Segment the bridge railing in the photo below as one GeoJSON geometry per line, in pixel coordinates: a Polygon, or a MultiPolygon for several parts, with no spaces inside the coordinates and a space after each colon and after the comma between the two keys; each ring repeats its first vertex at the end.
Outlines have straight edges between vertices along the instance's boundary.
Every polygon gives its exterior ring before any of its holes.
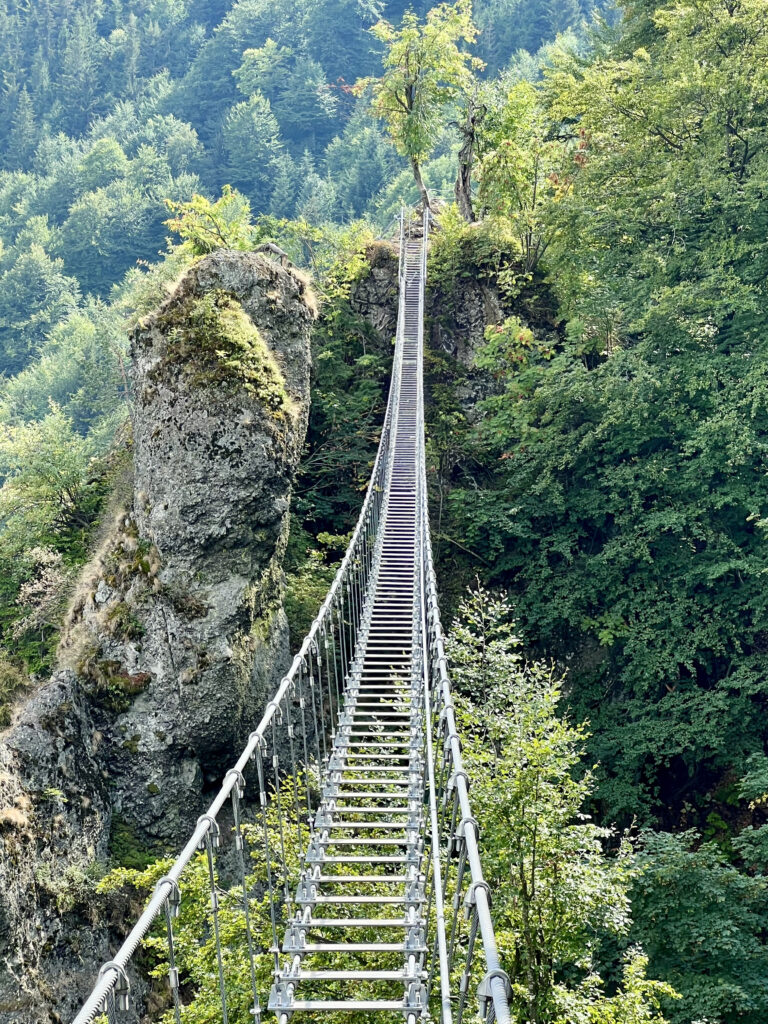
{"type": "MultiPolygon", "coordinates": [[[[211,908],[200,932],[215,941],[222,1023],[227,1024],[226,958],[219,933],[219,895],[216,879],[217,861],[229,841],[228,867],[236,863],[244,896],[235,903],[248,944],[252,1009],[257,1022],[261,1015],[254,953],[264,951],[264,936],[253,934],[246,865],[256,864],[268,890],[272,949],[277,970],[280,928],[291,910],[285,850],[271,838],[267,804],[311,834],[314,826],[310,774],[320,773],[343,698],[343,684],[355,651],[368,584],[375,566],[379,527],[391,469],[392,436],[402,367],[406,261],[403,256],[406,239],[423,234],[422,271],[425,280],[429,213],[421,224],[400,216],[400,314],[390,395],[380,443],[360,517],[344,559],[315,621],[248,743],[182,851],[156,889],[133,928],[111,961],[102,966],[96,984],[73,1024],[91,1024],[102,1011],[114,1022],[116,1009],[126,1009],[130,993],[129,966],[157,918],[165,916],[170,985],[177,1022],[181,1020],[173,920],[184,897],[185,870],[202,849],[210,878],[211,908]],[[246,787],[259,791],[253,802],[262,828],[244,827],[246,787]],[[289,789],[281,794],[281,782],[290,774],[289,789]]],[[[462,1024],[471,981],[477,980],[481,1014],[488,1024],[509,1022],[509,982],[501,968],[490,913],[490,895],[480,861],[478,828],[469,801],[469,779],[463,763],[440,619],[430,537],[425,453],[423,396],[420,389],[417,433],[418,563],[417,582],[422,634],[422,669],[429,734],[429,786],[431,853],[431,900],[437,913],[429,980],[439,977],[441,999],[437,1015],[443,1024],[462,1024]],[[457,971],[461,978],[457,995],[451,983],[457,971]],[[460,936],[464,911],[468,921],[467,935],[460,936]],[[445,904],[452,897],[451,910],[446,918],[445,904]]],[[[423,289],[419,321],[423,333],[423,289]]]]}
{"type": "MultiPolygon", "coordinates": [[[[276,969],[279,943],[277,929],[291,903],[284,877],[278,880],[272,866],[276,855],[286,875],[285,850],[271,850],[266,808],[272,797],[280,800],[280,779],[290,770],[293,780],[303,773],[301,808],[295,800],[295,816],[303,820],[312,835],[313,813],[309,777],[313,770],[317,776],[326,757],[327,741],[337,722],[344,683],[355,650],[374,554],[389,471],[392,429],[396,408],[399,367],[402,357],[402,338],[399,332],[395,350],[393,378],[380,441],[364,502],[350,544],[319,612],[292,663],[235,765],[227,772],[218,794],[198,822],[184,849],[159,883],[139,918],[113,959],[101,966],[95,986],[72,1024],[90,1024],[104,1012],[112,1022],[116,1010],[126,1010],[130,1002],[129,965],[157,919],[164,914],[167,926],[169,975],[176,1020],[180,1022],[179,973],[175,965],[174,923],[184,894],[184,873],[199,850],[207,855],[211,888],[211,920],[203,927],[212,931],[216,942],[223,1023],[227,1024],[226,983],[218,922],[219,902],[215,868],[219,850],[231,840],[239,862],[243,899],[240,903],[250,956],[253,1011],[258,1021],[261,1011],[254,968],[255,937],[252,931],[246,882],[249,864],[258,862],[266,873],[270,893],[272,937],[276,969]],[[255,776],[263,832],[260,848],[254,850],[253,829],[243,829],[245,789],[255,776]]],[[[400,219],[400,250],[408,229],[403,214],[400,219]]]]}
{"type": "MultiPolygon", "coordinates": [[[[434,750],[433,779],[435,802],[440,808],[440,818],[431,838],[433,848],[440,844],[438,875],[431,882],[442,890],[432,896],[438,911],[431,958],[430,981],[438,974],[441,985],[440,1014],[442,1024],[462,1024],[472,979],[478,980],[477,996],[480,1014],[488,1023],[510,1024],[510,982],[501,967],[490,908],[490,887],[484,878],[480,856],[478,823],[473,816],[469,795],[469,776],[464,765],[455,714],[439,606],[431,543],[426,465],[423,383],[419,392],[418,427],[418,541],[420,561],[419,599],[422,604],[425,703],[431,714],[431,746],[434,750]],[[458,996],[449,995],[446,990],[458,968],[460,975],[458,996]],[[442,905],[452,893],[450,920],[440,920],[444,913],[442,905]],[[461,939],[462,918],[467,925],[467,935],[461,939]],[[482,959],[478,958],[477,938],[482,946],[482,959]]],[[[420,317],[419,380],[423,382],[424,293],[422,289],[420,317]]],[[[426,262],[429,215],[427,210],[424,220],[423,276],[426,282],[426,262]]]]}

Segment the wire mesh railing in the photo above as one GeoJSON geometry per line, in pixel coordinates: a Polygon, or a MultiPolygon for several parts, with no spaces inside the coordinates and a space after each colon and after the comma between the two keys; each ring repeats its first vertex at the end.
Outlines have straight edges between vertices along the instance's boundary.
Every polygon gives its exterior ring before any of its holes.
{"type": "MultiPolygon", "coordinates": [[[[463,1024],[472,979],[478,977],[477,1004],[480,1016],[489,1023],[509,1024],[510,982],[501,966],[490,909],[491,900],[490,887],[484,879],[480,857],[478,823],[473,816],[469,796],[469,776],[464,766],[455,714],[439,606],[432,551],[429,516],[423,383],[424,288],[420,296],[419,392],[418,437],[418,583],[422,608],[422,643],[425,698],[431,766],[430,797],[439,808],[439,821],[430,828],[434,864],[439,865],[438,874],[432,878],[432,888],[441,890],[435,899],[437,911],[430,957],[430,980],[437,974],[440,980],[440,1024],[463,1024]],[[445,994],[458,970],[459,976],[458,993],[445,994]],[[476,960],[478,937],[482,947],[481,963],[476,960]],[[450,895],[450,909],[446,919],[444,907],[450,895]],[[461,936],[462,924],[466,923],[466,936],[461,936]]],[[[425,239],[423,277],[426,282],[426,256],[430,217],[427,213],[424,220],[425,239]]]]}

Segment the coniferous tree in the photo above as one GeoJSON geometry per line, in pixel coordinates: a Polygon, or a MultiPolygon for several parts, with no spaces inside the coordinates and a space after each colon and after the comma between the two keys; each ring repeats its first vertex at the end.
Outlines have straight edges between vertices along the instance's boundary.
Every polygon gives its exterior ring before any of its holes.
{"type": "Polygon", "coordinates": [[[6,163],[12,167],[23,167],[27,165],[34,151],[38,137],[38,130],[33,103],[25,85],[19,96],[15,112],[12,120],[6,156],[6,163]]]}
{"type": "Polygon", "coordinates": [[[52,98],[50,68],[49,63],[44,54],[41,46],[35,52],[30,71],[29,81],[36,113],[40,115],[49,113],[49,108],[52,98]]]}
{"type": "Polygon", "coordinates": [[[249,100],[238,104],[230,110],[223,127],[223,138],[227,157],[226,174],[230,182],[250,196],[257,208],[265,209],[272,187],[272,170],[275,160],[282,148],[279,126],[268,99],[257,91],[249,100]]]}
{"type": "Polygon", "coordinates": [[[39,245],[32,245],[28,251],[19,255],[11,267],[0,276],[0,362],[6,373],[14,373],[23,368],[43,343],[48,332],[77,306],[80,297],[77,281],[65,274],[63,260],[52,260],[39,245]]]}
{"type": "Polygon", "coordinates": [[[77,14],[65,32],[61,64],[62,120],[65,129],[76,135],[83,133],[98,104],[98,37],[92,19],[83,14],[77,14]]]}
{"type": "Polygon", "coordinates": [[[291,218],[295,213],[298,190],[300,185],[300,173],[289,153],[282,153],[274,160],[272,179],[272,191],[269,206],[270,214],[280,218],[291,218]]]}

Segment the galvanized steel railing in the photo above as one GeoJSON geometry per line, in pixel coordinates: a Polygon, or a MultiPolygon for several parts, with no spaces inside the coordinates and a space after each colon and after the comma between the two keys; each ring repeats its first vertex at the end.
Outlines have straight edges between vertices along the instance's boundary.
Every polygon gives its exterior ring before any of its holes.
{"type": "MultiPolygon", "coordinates": [[[[400,303],[392,382],[380,443],[360,517],[338,573],[306,638],[236,764],[226,775],[222,787],[166,876],[161,879],[140,917],[112,960],[102,966],[95,986],[73,1024],[90,1024],[104,1011],[112,1022],[129,1004],[129,964],[157,918],[164,914],[168,940],[169,979],[176,1019],[180,1021],[179,976],[175,958],[173,922],[183,895],[183,873],[199,849],[206,853],[211,891],[210,928],[218,948],[218,978],[223,1024],[227,1024],[227,998],[219,932],[216,851],[224,837],[220,823],[221,814],[230,803],[233,838],[244,896],[241,904],[250,962],[251,1012],[258,1022],[262,1013],[254,962],[258,936],[253,935],[246,884],[248,843],[243,828],[243,801],[247,776],[255,776],[264,841],[257,852],[265,867],[270,898],[271,938],[276,974],[279,966],[278,921],[284,923],[290,902],[286,881],[285,851],[271,850],[266,808],[270,799],[276,800],[279,813],[314,831],[312,797],[308,780],[298,795],[297,774],[322,773],[338,718],[346,677],[353,658],[372,568],[382,508],[389,479],[393,416],[396,409],[402,365],[402,327],[404,316],[405,245],[414,231],[412,217],[400,217],[400,303]],[[290,770],[294,787],[281,804],[281,781],[290,770]],[[282,879],[273,876],[272,859],[282,855],[282,879]],[[290,751],[281,764],[279,749],[290,751]]],[[[489,1023],[509,1024],[509,981],[500,964],[490,912],[490,894],[480,863],[478,826],[472,814],[455,717],[441,625],[430,538],[424,437],[423,372],[424,287],[429,223],[428,211],[423,219],[420,307],[417,497],[417,570],[414,578],[421,619],[420,651],[429,735],[426,740],[429,756],[427,788],[430,904],[434,925],[428,962],[429,989],[437,979],[441,997],[434,1001],[434,1015],[443,1024],[462,1023],[472,979],[477,980],[480,1015],[489,1023]],[[460,971],[459,989],[456,993],[450,977],[460,971]],[[461,935],[463,917],[468,921],[467,935],[461,935]],[[479,936],[483,961],[477,960],[479,936]],[[451,913],[446,917],[445,906],[451,900],[451,913]]]]}
{"type": "MultiPolygon", "coordinates": [[[[453,891],[452,910],[445,961],[441,966],[441,974],[456,967],[462,909],[469,926],[465,949],[458,958],[463,964],[456,1009],[457,1024],[461,1023],[475,966],[476,942],[479,934],[483,950],[484,966],[477,991],[479,1015],[491,1024],[495,1020],[505,1024],[510,1022],[509,999],[511,993],[509,979],[501,966],[490,909],[490,888],[483,875],[479,846],[479,829],[469,801],[469,777],[464,767],[456,722],[442,628],[433,560],[429,516],[425,445],[425,426],[423,384],[423,357],[424,293],[422,289],[420,363],[419,460],[419,527],[423,616],[422,648],[425,661],[425,688],[432,715],[434,750],[439,759],[435,764],[435,785],[442,810],[438,834],[443,844],[441,857],[443,894],[453,891]],[[451,864],[456,859],[455,878],[451,879],[451,864]]],[[[425,219],[425,236],[429,232],[429,215],[425,219]]],[[[426,282],[426,249],[424,245],[424,278],[426,282]]],[[[444,1013],[443,1024],[448,1024],[444,1013]]]]}

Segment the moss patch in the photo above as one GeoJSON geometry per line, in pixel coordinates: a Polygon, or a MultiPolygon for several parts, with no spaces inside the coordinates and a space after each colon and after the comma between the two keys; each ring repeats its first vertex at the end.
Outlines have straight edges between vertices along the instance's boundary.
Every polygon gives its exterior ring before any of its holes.
{"type": "Polygon", "coordinates": [[[155,546],[149,541],[139,537],[135,523],[130,519],[126,519],[119,536],[111,549],[103,557],[103,579],[111,588],[125,592],[136,578],[143,578],[147,581],[152,580],[156,577],[161,565],[160,555],[155,546]]]}
{"type": "Polygon", "coordinates": [[[146,843],[141,840],[133,826],[118,813],[112,815],[109,841],[110,859],[112,866],[139,870],[143,870],[157,859],[159,852],[157,848],[148,847],[146,843]]]}
{"type": "Polygon", "coordinates": [[[144,633],[144,626],[136,617],[126,603],[121,601],[112,607],[107,615],[107,629],[110,635],[128,640],[135,640],[141,638],[144,633]]]}
{"type": "Polygon", "coordinates": [[[167,599],[175,612],[189,620],[204,618],[208,614],[210,607],[206,602],[191,592],[178,585],[164,585],[161,591],[162,595],[167,599]]]}
{"type": "MultiPolygon", "coordinates": [[[[167,363],[179,367],[195,386],[211,386],[244,389],[252,394],[275,416],[280,416],[290,409],[291,404],[280,369],[258,330],[235,298],[220,289],[201,296],[188,296],[162,313],[157,319],[157,325],[168,334],[167,363]]],[[[155,373],[162,373],[160,366],[155,373]]]]}
{"type": "Polygon", "coordinates": [[[99,647],[94,641],[83,647],[75,670],[88,685],[89,693],[94,703],[105,710],[117,714],[123,713],[129,709],[135,697],[146,689],[151,681],[151,676],[148,672],[127,673],[119,661],[103,658],[99,647]]]}

